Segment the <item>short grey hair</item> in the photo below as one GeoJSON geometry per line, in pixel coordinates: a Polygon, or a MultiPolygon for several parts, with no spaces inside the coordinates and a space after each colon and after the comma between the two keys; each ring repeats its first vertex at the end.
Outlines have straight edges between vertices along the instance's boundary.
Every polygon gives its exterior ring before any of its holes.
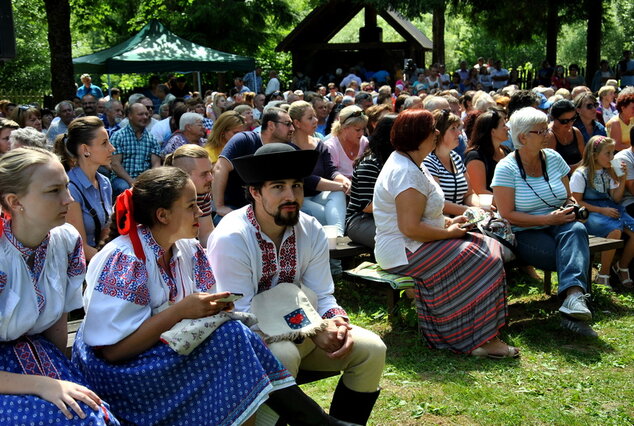
{"type": "Polygon", "coordinates": [[[412,107],[417,102],[421,102],[422,105],[422,99],[420,99],[420,97],[411,95],[413,96],[408,96],[405,100],[403,104],[403,108],[406,109],[408,109],[412,107]]]}
{"type": "Polygon", "coordinates": [[[449,102],[444,97],[438,96],[427,96],[423,101],[423,106],[425,110],[432,112],[436,110],[443,109],[449,109],[449,102]]]}
{"type": "Polygon", "coordinates": [[[541,124],[548,124],[548,117],[544,112],[532,107],[525,107],[513,113],[508,123],[514,148],[519,150],[522,146],[519,136],[523,134],[528,134],[534,126],[541,124]]]}
{"type": "Polygon", "coordinates": [[[111,100],[105,102],[104,106],[105,110],[110,110],[117,104],[123,105],[121,103],[121,102],[115,99],[111,99],[111,100]]]}
{"type": "Polygon", "coordinates": [[[128,100],[128,103],[130,106],[136,103],[141,103],[139,102],[147,97],[143,94],[139,93],[135,93],[130,96],[128,100]]]}
{"type": "Polygon", "coordinates": [[[46,148],[46,139],[45,135],[41,132],[33,128],[27,127],[26,128],[16,129],[10,134],[9,141],[11,145],[11,149],[15,149],[21,147],[25,147],[29,146],[33,147],[46,148]]]}
{"type": "Polygon", "coordinates": [[[203,118],[201,114],[191,112],[187,112],[182,115],[179,122],[179,130],[184,131],[186,126],[189,125],[194,124],[198,122],[202,122],[203,118]]]}
{"type": "Polygon", "coordinates": [[[55,106],[55,111],[57,115],[59,115],[61,111],[61,109],[64,105],[68,105],[74,112],[74,104],[70,101],[65,100],[60,102],[55,106]]]}

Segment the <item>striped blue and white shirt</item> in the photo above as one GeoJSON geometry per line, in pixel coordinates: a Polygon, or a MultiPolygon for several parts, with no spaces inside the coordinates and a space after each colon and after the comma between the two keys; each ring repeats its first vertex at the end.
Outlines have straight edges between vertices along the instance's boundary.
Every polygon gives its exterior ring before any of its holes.
{"type": "MultiPolygon", "coordinates": [[[[545,180],[544,176],[534,177],[526,175],[526,181],[522,177],[514,153],[509,154],[497,164],[492,182],[490,187],[509,187],[515,190],[514,210],[534,215],[541,215],[548,214],[558,207],[566,203],[567,197],[567,190],[561,179],[569,174],[570,168],[559,154],[551,149],[543,149],[549,182],[545,180]]],[[[520,231],[526,229],[544,228],[546,226],[538,226],[527,228],[513,226],[513,231],[520,231]]]]}
{"type": "Polygon", "coordinates": [[[433,152],[428,155],[423,162],[432,176],[439,179],[439,184],[444,194],[445,201],[452,202],[458,204],[464,204],[464,199],[468,189],[468,184],[465,175],[466,169],[459,154],[454,151],[450,151],[450,157],[456,171],[456,174],[446,169],[438,157],[433,152]]]}

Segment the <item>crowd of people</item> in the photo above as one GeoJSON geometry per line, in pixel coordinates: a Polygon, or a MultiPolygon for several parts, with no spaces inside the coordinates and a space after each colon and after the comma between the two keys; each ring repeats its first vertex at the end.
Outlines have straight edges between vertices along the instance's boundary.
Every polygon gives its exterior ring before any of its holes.
{"type": "Polygon", "coordinates": [[[333,276],[341,266],[329,259],[325,225],[374,250],[377,264],[389,273],[413,277],[421,337],[431,347],[490,359],[517,358],[522,351],[500,339],[507,317],[507,286],[502,243],[477,231],[475,218],[488,212],[507,222],[515,235],[517,259],[530,274],[533,267],[557,272],[562,326],[575,333],[594,337],[587,293],[591,282],[631,290],[630,264],[634,256],[634,99],[634,61],[628,58],[619,71],[622,87],[601,69],[597,87],[586,87],[578,66],[570,65],[568,75],[544,62],[534,90],[519,90],[499,61],[480,61],[470,68],[464,60],[450,78],[441,64],[406,74],[375,73],[376,78],[354,68],[340,79],[311,87],[309,78],[299,72],[285,93],[274,70],[264,82],[259,68],[236,80],[230,92],[191,93],[183,76],[163,83],[153,76],[146,91],[130,95],[125,103],[119,90],[102,91],[85,73],[75,99],[59,102],[52,111],[0,100],[0,360],[0,422],[76,419],[87,424],[253,424],[263,403],[289,424],[366,424],[378,397],[387,348],[379,336],[352,323],[335,296],[333,276]],[[300,369],[343,372],[334,392],[328,415],[294,383],[300,369]],[[166,334],[183,325],[210,328],[198,319],[212,317],[226,320],[183,355],[168,346],[166,334]],[[626,239],[623,253],[603,252],[597,277],[590,277],[589,235],[626,239]],[[82,308],[85,314],[70,360],[65,357],[68,312],[82,308]],[[258,326],[247,321],[257,311],[258,326]]]}

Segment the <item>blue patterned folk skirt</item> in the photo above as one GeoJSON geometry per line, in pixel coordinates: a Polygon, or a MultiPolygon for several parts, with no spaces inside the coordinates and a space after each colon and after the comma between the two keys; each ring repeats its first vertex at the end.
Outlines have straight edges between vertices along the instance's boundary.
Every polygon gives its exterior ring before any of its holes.
{"type": "Polygon", "coordinates": [[[497,335],[499,329],[505,324],[507,315],[505,274],[498,242],[488,237],[477,234],[468,233],[464,238],[435,241],[424,243],[414,252],[407,251],[408,264],[387,270],[392,273],[410,276],[416,279],[416,301],[419,320],[419,326],[424,338],[430,347],[441,349],[449,349],[458,353],[469,353],[497,335]]]}
{"type": "Polygon", "coordinates": [[[121,421],[141,425],[221,425],[240,424],[251,417],[272,391],[295,384],[294,379],[265,346],[261,339],[238,321],[229,321],[222,325],[204,342],[188,355],[179,355],[166,344],[160,342],[131,360],[119,363],[110,363],[97,356],[92,348],[83,343],[83,327],[77,332],[73,353],[73,360],[84,373],[92,387],[98,394],[109,401],[113,411],[121,421]]]}
{"type": "MultiPolygon", "coordinates": [[[[39,375],[72,382],[89,387],[81,372],[77,370],[59,349],[52,343],[40,335],[22,337],[14,341],[0,343],[0,370],[7,372],[21,374],[39,375]]],[[[0,394],[0,425],[35,425],[66,424],[71,423],[64,415],[57,406],[50,402],[33,395],[12,395],[0,394]]],[[[82,425],[119,425],[118,421],[110,411],[108,406],[105,402],[100,411],[94,411],[83,402],[77,401],[87,417],[83,420],[69,408],[69,410],[74,416],[71,424],[82,425]]]]}

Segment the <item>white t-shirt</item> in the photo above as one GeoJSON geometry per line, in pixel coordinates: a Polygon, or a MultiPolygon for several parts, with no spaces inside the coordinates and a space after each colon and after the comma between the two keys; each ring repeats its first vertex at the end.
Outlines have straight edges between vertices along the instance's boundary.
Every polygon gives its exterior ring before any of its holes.
{"type": "Polygon", "coordinates": [[[376,181],[373,196],[373,214],[376,226],[375,249],[375,257],[380,266],[385,269],[408,264],[406,249],[412,252],[418,249],[422,243],[411,239],[402,234],[398,226],[396,214],[396,197],[401,193],[410,188],[417,190],[427,198],[425,209],[421,221],[435,227],[444,228],[445,220],[443,215],[444,197],[442,190],[424,165],[421,166],[422,172],[411,159],[397,152],[393,152],[384,165],[376,181]]]}
{"type": "Polygon", "coordinates": [[[509,73],[508,70],[504,69],[503,68],[498,70],[498,69],[492,67],[490,68],[489,69],[489,73],[492,80],[492,84],[494,89],[498,89],[502,88],[506,86],[508,82],[509,73]],[[497,81],[493,80],[493,77],[506,77],[507,79],[508,80],[497,81]]]}
{"type": "MultiPolygon", "coordinates": [[[[634,154],[631,149],[626,149],[617,153],[614,158],[625,162],[627,167],[627,175],[626,180],[629,181],[634,179],[634,154]]],[[[624,207],[634,203],[634,194],[632,194],[628,191],[626,185],[626,190],[624,191],[624,195],[621,203],[624,207]]]]}
{"type": "MultiPolygon", "coordinates": [[[[595,190],[602,193],[607,193],[611,189],[615,189],[618,187],[618,183],[612,179],[605,169],[595,171],[593,184],[595,190]]],[[[587,171],[576,169],[570,180],[570,190],[574,193],[584,193],[587,183],[587,171]]]]}

